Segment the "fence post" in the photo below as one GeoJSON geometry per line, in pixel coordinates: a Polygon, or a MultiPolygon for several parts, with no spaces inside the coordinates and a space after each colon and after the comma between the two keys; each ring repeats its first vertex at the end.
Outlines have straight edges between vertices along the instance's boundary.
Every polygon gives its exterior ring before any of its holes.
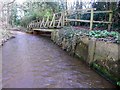
{"type": "MultiPolygon", "coordinates": [[[[112,14],[113,16],[112,10],[110,10],[111,12],[109,14],[109,22],[112,22],[112,14]]],[[[110,31],[112,23],[109,23],[108,26],[108,31],[110,31]]]]}
{"type": "Polygon", "coordinates": [[[65,14],[63,10],[62,15],[62,27],[63,27],[65,23],[64,24],[65,20],[65,14]]]}
{"type": "Polygon", "coordinates": [[[91,9],[91,13],[90,24],[90,30],[94,29],[93,28],[93,16],[94,12],[93,14],[94,10],[95,9],[91,9]]]}
{"type": "Polygon", "coordinates": [[[53,27],[55,27],[55,22],[56,24],[55,20],[55,17],[56,15],[54,13],[53,22],[53,27]]]}
{"type": "Polygon", "coordinates": [[[67,20],[68,11],[66,9],[65,14],[65,24],[67,27],[68,23],[66,22],[67,20]]]}

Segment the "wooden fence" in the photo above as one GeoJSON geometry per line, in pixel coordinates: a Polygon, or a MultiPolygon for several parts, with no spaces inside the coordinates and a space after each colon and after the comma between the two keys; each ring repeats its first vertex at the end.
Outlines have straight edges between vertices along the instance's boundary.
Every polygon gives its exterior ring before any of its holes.
{"type": "Polygon", "coordinates": [[[52,19],[48,18],[50,17],[44,18],[41,20],[36,20],[31,22],[28,26],[28,28],[40,28],[38,29],[43,28],[61,28],[66,25],[70,22],[83,22],[90,23],[89,28],[91,31],[93,28],[93,23],[103,23],[108,24],[108,30],[110,30],[112,22],[112,16],[113,12],[112,10],[106,11],[96,11],[96,10],[95,8],[92,8],[88,9],[84,9],[70,10],[66,10],[62,12],[56,13],[54,13],[52,19]],[[109,15],[109,20],[107,21],[95,21],[94,18],[94,14],[96,13],[108,13],[109,15]],[[78,16],[82,14],[86,14],[89,13],[90,15],[90,20],[81,20],[78,16]],[[72,15],[73,15],[75,14],[77,15],[75,19],[71,18],[67,18],[72,15]]]}

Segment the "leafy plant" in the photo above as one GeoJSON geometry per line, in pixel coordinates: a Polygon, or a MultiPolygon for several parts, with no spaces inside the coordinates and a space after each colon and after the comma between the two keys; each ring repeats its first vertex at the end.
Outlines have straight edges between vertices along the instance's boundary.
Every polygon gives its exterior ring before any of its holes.
{"type": "Polygon", "coordinates": [[[120,86],[120,81],[119,82],[118,80],[117,85],[120,86]]]}
{"type": "Polygon", "coordinates": [[[106,30],[97,30],[93,31],[90,31],[89,34],[90,37],[99,38],[106,38],[110,37],[116,41],[118,43],[120,43],[120,37],[119,39],[120,34],[118,32],[114,32],[114,31],[109,32],[106,30]]]}

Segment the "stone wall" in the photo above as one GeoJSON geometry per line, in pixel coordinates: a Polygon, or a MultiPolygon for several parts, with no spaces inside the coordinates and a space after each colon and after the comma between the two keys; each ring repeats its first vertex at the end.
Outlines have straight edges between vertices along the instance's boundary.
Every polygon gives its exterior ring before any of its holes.
{"type": "Polygon", "coordinates": [[[81,60],[85,61],[87,63],[91,66],[94,67],[103,74],[105,75],[112,80],[114,80],[116,82],[120,81],[120,65],[119,48],[118,50],[119,46],[119,45],[115,43],[106,42],[102,41],[98,41],[95,39],[90,38],[87,36],[82,35],[78,34],[74,34],[74,35],[70,37],[66,36],[66,34],[62,31],[55,29],[57,30],[54,30],[51,34],[51,38],[55,44],[56,43],[58,45],[64,50],[68,52],[69,52],[70,55],[78,56],[80,59],[81,60]],[[61,33],[62,32],[64,33],[61,33]]]}

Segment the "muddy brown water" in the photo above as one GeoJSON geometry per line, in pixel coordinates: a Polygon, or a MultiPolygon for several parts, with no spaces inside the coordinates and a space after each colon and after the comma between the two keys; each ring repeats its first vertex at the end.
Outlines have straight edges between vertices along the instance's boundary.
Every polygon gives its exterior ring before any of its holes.
{"type": "Polygon", "coordinates": [[[2,49],[2,84],[3,88],[88,88],[92,87],[97,88],[114,88],[115,86],[110,83],[100,76],[95,72],[92,70],[82,62],[79,60],[70,56],[51,41],[49,37],[39,36],[31,35],[19,32],[15,32],[16,34],[16,38],[14,38],[5,43],[2,49]]]}

